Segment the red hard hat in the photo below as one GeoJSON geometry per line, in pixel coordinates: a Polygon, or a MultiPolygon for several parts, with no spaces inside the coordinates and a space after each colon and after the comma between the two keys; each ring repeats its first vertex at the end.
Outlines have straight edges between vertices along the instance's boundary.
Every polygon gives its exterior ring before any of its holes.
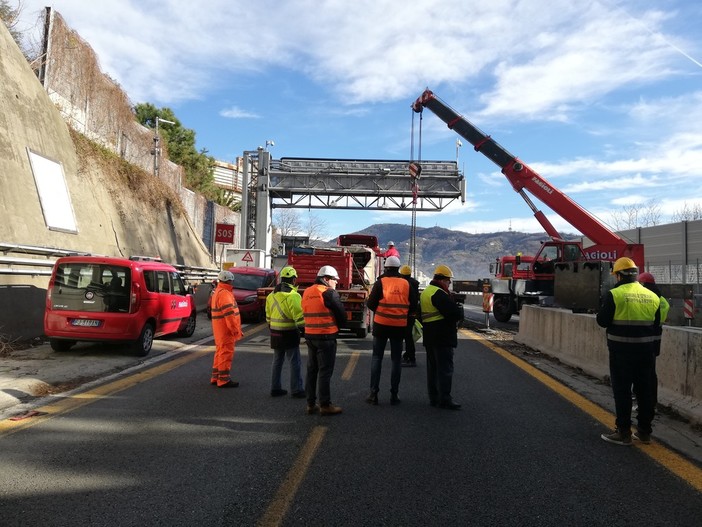
{"type": "Polygon", "coordinates": [[[638,275],[638,282],[642,283],[655,284],[655,279],[651,273],[645,272],[638,275]]]}

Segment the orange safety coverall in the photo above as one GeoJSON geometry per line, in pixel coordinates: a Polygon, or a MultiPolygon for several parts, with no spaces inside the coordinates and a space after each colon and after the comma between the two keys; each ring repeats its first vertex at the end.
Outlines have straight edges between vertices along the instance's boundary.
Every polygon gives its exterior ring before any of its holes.
{"type": "Polygon", "coordinates": [[[216,349],[212,370],[211,383],[221,386],[231,381],[230,372],[235,350],[235,342],[243,337],[241,326],[241,321],[238,307],[232,291],[232,285],[220,281],[211,299],[212,326],[216,349]]]}

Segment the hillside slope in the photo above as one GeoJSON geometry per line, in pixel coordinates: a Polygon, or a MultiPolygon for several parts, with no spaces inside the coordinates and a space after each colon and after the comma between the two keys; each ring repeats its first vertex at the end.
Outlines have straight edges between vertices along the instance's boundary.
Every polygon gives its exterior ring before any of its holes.
{"type": "MultiPolygon", "coordinates": [[[[481,234],[473,234],[437,227],[426,228],[418,227],[416,231],[416,268],[428,275],[432,274],[435,266],[439,264],[449,265],[457,278],[470,280],[487,277],[489,273],[489,265],[501,256],[520,252],[524,254],[534,254],[548,237],[545,233],[525,233],[509,231],[481,234]]],[[[411,226],[401,224],[375,224],[357,232],[361,234],[371,234],[377,236],[382,247],[386,247],[388,241],[394,241],[400,253],[402,263],[409,263],[411,226]]],[[[567,238],[576,238],[574,234],[567,238]]]]}

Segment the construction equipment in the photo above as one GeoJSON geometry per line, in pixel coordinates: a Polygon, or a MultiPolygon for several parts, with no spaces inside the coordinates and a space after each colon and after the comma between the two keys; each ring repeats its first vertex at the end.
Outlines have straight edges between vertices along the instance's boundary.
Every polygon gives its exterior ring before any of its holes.
{"type": "Polygon", "coordinates": [[[523,304],[558,305],[582,311],[596,309],[601,291],[610,286],[609,271],[610,263],[623,256],[631,257],[642,270],[644,263],[644,245],[629,242],[613,232],[587,211],[520,160],[438,98],[434,93],[427,89],[411,106],[418,113],[427,107],[457,133],[472,144],[474,148],[496,164],[507,178],[516,192],[522,197],[533,212],[536,219],[550,237],[550,241],[544,242],[535,256],[514,255],[499,258],[491,271],[494,300],[493,314],[498,321],[508,321],[512,315],[518,313],[523,304]],[[526,192],[527,190],[594,243],[584,249],[581,242],[564,240],[549,220],[532,202],[526,192]]]}
{"type": "MultiPolygon", "coordinates": [[[[353,234],[339,235],[336,247],[300,246],[288,252],[287,265],[294,267],[297,273],[297,283],[300,294],[307,287],[315,282],[319,269],[326,265],[334,267],[340,276],[336,288],[347,313],[347,321],[346,328],[360,338],[365,338],[371,327],[371,312],[365,304],[371,289],[381,271],[381,250],[376,236],[353,234]]],[[[265,302],[265,297],[272,292],[273,287],[258,289],[258,297],[265,302]]]]}

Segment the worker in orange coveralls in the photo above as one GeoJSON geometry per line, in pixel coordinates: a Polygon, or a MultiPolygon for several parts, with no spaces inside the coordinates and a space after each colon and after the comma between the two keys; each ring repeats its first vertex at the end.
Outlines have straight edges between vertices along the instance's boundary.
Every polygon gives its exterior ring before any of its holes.
{"type": "Polygon", "coordinates": [[[219,282],[211,299],[212,325],[216,348],[211,379],[211,384],[221,388],[238,388],[239,383],[231,379],[230,372],[235,350],[235,342],[243,337],[241,326],[241,321],[238,307],[232,291],[234,278],[234,274],[226,270],[220,272],[218,276],[219,282]]]}

